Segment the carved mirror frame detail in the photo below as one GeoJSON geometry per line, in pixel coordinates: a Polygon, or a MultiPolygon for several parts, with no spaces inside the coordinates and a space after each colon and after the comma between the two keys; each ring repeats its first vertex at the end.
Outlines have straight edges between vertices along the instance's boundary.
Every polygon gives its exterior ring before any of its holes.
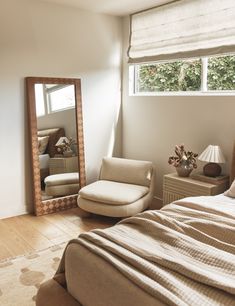
{"type": "Polygon", "coordinates": [[[34,77],[25,77],[28,107],[31,147],[31,161],[33,176],[34,211],[37,216],[48,214],[67,209],[77,207],[77,195],[65,196],[43,201],[42,202],[41,192],[40,169],[38,151],[37,118],[36,113],[35,84],[39,83],[44,84],[63,84],[74,85],[75,93],[75,107],[76,119],[77,141],[78,155],[79,187],[82,188],[86,183],[85,166],[84,149],[83,126],[82,108],[81,89],[81,79],[62,78],[34,77]]]}

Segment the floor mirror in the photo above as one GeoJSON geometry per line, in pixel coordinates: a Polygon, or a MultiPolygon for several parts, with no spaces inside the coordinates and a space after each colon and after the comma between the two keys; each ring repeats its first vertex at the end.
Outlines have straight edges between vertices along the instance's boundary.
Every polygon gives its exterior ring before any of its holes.
{"type": "Polygon", "coordinates": [[[37,216],[71,208],[77,206],[77,197],[79,189],[86,184],[85,169],[83,127],[81,91],[81,83],[80,79],[57,78],[31,77],[25,78],[27,96],[29,119],[31,151],[31,158],[33,178],[34,210],[37,216]]]}

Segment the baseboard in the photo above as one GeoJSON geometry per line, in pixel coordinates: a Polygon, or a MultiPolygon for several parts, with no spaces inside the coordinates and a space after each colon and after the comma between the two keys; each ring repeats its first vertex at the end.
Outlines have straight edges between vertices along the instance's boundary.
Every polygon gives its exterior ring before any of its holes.
{"type": "Polygon", "coordinates": [[[29,214],[29,211],[25,210],[18,210],[20,211],[15,211],[15,212],[2,215],[0,215],[0,220],[3,219],[14,217],[22,215],[29,214]]]}

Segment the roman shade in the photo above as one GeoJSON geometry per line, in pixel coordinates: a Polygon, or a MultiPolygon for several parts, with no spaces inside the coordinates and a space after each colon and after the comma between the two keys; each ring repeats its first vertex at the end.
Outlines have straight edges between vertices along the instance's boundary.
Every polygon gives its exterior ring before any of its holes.
{"type": "Polygon", "coordinates": [[[235,52],[235,0],[179,0],[168,4],[131,15],[130,44],[128,51],[129,62],[134,63],[195,57],[205,56],[235,52]]]}

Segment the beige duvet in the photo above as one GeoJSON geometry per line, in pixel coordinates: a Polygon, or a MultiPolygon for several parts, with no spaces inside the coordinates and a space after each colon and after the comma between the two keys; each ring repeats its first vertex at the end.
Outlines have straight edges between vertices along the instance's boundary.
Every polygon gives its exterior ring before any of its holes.
{"type": "MultiPolygon", "coordinates": [[[[78,239],[72,240],[70,244],[81,246],[97,257],[104,260],[136,287],[147,296],[167,305],[235,305],[235,202],[223,201],[223,197],[200,197],[196,198],[188,198],[168,205],[159,211],[148,211],[131,218],[126,219],[115,226],[104,230],[95,230],[81,235],[78,239]]],[[[79,262],[76,267],[66,264],[66,250],[57,274],[66,272],[64,268],[79,271],[79,262]]],[[[109,285],[108,278],[114,275],[106,275],[105,290],[118,290],[118,283],[116,289],[109,285]]],[[[73,284],[68,284],[68,288],[76,288],[76,278],[70,277],[67,282],[72,280],[73,284]]],[[[99,279],[92,280],[82,278],[93,285],[100,286],[99,279]]],[[[88,301],[100,299],[93,290],[94,297],[88,301]]],[[[87,302],[87,305],[95,305],[100,303],[87,302]]],[[[116,305],[124,305],[120,299],[116,305]]]]}

